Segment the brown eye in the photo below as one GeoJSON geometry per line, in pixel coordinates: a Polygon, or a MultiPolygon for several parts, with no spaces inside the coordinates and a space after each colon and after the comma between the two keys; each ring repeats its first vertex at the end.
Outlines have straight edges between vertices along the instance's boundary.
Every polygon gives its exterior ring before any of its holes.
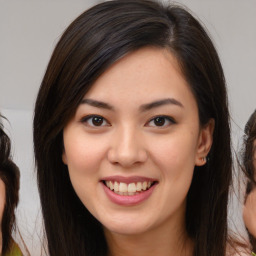
{"type": "Polygon", "coordinates": [[[92,124],[95,126],[101,126],[103,124],[104,118],[103,117],[95,116],[96,117],[92,117],[92,124]]]}
{"type": "Polygon", "coordinates": [[[171,125],[171,124],[175,124],[176,123],[172,117],[166,116],[157,116],[153,118],[148,122],[147,126],[154,127],[167,127],[171,125]]]}
{"type": "Polygon", "coordinates": [[[157,117],[153,120],[156,127],[157,126],[163,126],[165,124],[166,120],[166,118],[162,117],[157,117]]]}
{"type": "Polygon", "coordinates": [[[82,122],[86,124],[88,126],[95,127],[108,126],[109,124],[104,117],[96,115],[92,115],[88,116],[84,118],[83,118],[82,122]]]}

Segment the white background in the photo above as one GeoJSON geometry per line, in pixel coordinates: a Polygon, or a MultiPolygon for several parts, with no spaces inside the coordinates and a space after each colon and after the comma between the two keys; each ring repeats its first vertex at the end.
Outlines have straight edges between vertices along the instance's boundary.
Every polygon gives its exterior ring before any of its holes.
{"type": "MultiPolygon", "coordinates": [[[[39,200],[36,185],[36,177],[33,159],[32,128],[33,108],[37,92],[52,51],[63,31],[70,22],[86,9],[99,1],[87,0],[47,0],[41,1],[37,0],[0,0],[0,111],[9,119],[10,123],[5,123],[6,129],[12,140],[14,160],[20,168],[21,174],[20,202],[17,214],[19,227],[32,255],[39,255],[39,239],[41,222],[39,200]]],[[[249,116],[256,107],[256,0],[184,0],[176,2],[182,3],[189,7],[192,11],[207,27],[218,51],[222,62],[226,77],[229,95],[232,120],[232,135],[234,143],[234,149],[237,153],[239,149],[244,126],[249,116]]],[[[231,207],[231,216],[238,229],[242,230],[240,211],[236,201],[231,207]]]]}

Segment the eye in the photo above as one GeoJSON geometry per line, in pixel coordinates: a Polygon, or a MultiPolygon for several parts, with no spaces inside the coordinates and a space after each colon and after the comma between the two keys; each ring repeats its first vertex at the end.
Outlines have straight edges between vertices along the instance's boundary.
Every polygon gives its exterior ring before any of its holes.
{"type": "Polygon", "coordinates": [[[176,123],[172,117],[168,116],[157,116],[153,118],[147,123],[147,126],[156,127],[166,127],[172,124],[175,124],[176,123]]]}
{"type": "Polygon", "coordinates": [[[81,120],[82,122],[83,123],[84,123],[88,126],[95,127],[110,126],[109,122],[103,117],[98,115],[90,115],[85,117],[81,120]]]}

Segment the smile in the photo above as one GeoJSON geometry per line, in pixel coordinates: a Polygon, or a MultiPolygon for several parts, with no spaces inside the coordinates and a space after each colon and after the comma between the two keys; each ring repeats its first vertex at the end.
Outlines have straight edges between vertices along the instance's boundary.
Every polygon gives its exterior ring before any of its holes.
{"type": "Polygon", "coordinates": [[[104,191],[107,196],[113,203],[124,206],[131,206],[139,204],[147,200],[151,195],[159,182],[150,178],[144,177],[135,176],[131,177],[115,176],[110,177],[102,178],[101,183],[104,191]]]}
{"type": "Polygon", "coordinates": [[[149,189],[155,182],[149,181],[138,182],[128,183],[128,184],[123,182],[113,181],[104,181],[105,186],[107,186],[110,190],[119,195],[127,196],[131,196],[139,194],[141,191],[145,191],[149,189]]]}

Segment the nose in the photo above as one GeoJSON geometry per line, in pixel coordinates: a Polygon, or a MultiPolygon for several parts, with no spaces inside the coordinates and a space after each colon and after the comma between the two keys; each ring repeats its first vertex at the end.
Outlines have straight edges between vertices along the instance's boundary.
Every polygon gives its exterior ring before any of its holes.
{"type": "Polygon", "coordinates": [[[142,136],[137,132],[136,133],[136,129],[135,129],[127,127],[121,129],[114,134],[113,135],[113,139],[111,143],[111,145],[108,152],[108,159],[112,164],[119,165],[123,167],[128,168],[133,166],[137,164],[141,164],[145,162],[147,160],[148,156],[146,149],[143,145],[144,145],[142,136]]]}

